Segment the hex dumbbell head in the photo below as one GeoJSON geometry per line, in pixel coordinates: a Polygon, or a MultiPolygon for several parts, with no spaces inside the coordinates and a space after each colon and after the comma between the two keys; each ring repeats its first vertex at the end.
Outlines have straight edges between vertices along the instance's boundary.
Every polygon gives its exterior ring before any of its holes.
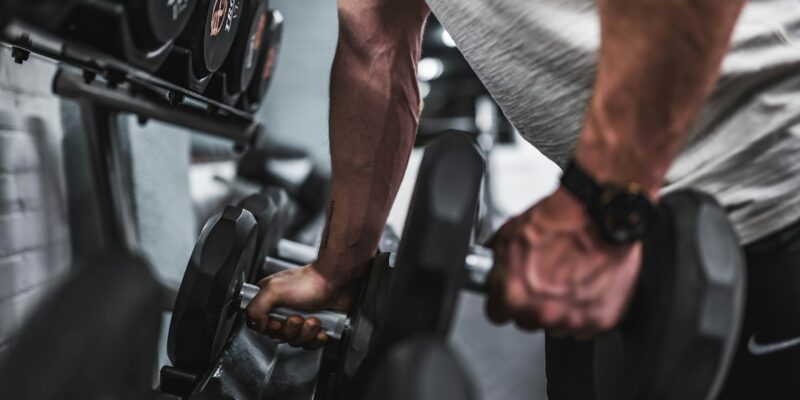
{"type": "Polygon", "coordinates": [[[337,399],[362,398],[377,365],[393,347],[409,338],[422,335],[438,339],[446,338],[460,289],[465,277],[465,259],[470,247],[471,236],[479,199],[485,161],[473,138],[465,132],[447,131],[427,149],[421,165],[405,227],[396,258],[385,252],[373,260],[366,284],[359,297],[353,314],[351,332],[331,357],[337,365],[331,366],[323,364],[323,369],[333,369],[336,379],[334,392],[337,399]]]}
{"type": "Polygon", "coordinates": [[[455,305],[466,275],[465,260],[470,248],[475,219],[478,207],[485,164],[484,158],[473,137],[464,132],[447,131],[427,149],[421,165],[402,238],[399,245],[392,281],[388,289],[387,318],[379,323],[374,343],[379,354],[405,338],[419,334],[427,334],[442,337],[448,334],[455,305]]]}
{"type": "Polygon", "coordinates": [[[295,212],[295,206],[285,191],[278,188],[270,188],[247,197],[240,202],[239,206],[251,212],[254,216],[258,225],[258,236],[254,261],[252,266],[247,274],[247,281],[253,283],[263,277],[262,264],[267,256],[275,253],[279,242],[292,222],[295,212]]]}
{"type": "Polygon", "coordinates": [[[250,212],[239,207],[228,206],[209,220],[202,231],[189,261],[176,299],[168,337],[168,354],[174,366],[200,374],[210,365],[230,339],[232,333],[242,321],[238,300],[240,291],[253,260],[257,238],[257,226],[255,218],[250,212]]]}
{"type": "Polygon", "coordinates": [[[745,286],[744,261],[736,235],[722,208],[710,196],[692,191],[683,191],[667,195],[661,200],[656,227],[645,241],[642,270],[637,289],[627,315],[619,327],[595,341],[595,383],[599,399],[632,400],[664,399],[701,400],[713,398],[723,381],[732,360],[742,319],[745,286]]]}

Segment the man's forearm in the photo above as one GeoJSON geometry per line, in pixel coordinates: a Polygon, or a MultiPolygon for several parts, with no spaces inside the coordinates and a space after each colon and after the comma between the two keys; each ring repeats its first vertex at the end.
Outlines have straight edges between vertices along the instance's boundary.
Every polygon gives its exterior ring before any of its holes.
{"type": "Polygon", "coordinates": [[[671,162],[680,150],[689,127],[716,81],[720,64],[728,49],[732,30],[743,5],[744,0],[599,0],[602,42],[596,82],[586,121],[576,151],[577,160],[601,180],[624,184],[637,182],[655,198],[671,162]]]}
{"type": "Polygon", "coordinates": [[[385,18],[394,11],[375,6],[364,6],[370,2],[340,2],[340,35],[331,75],[330,106],[330,145],[332,164],[332,184],[326,227],[321,244],[318,267],[334,281],[345,282],[361,272],[376,251],[385,222],[404,174],[418,124],[420,99],[416,76],[416,66],[419,58],[421,36],[426,12],[410,12],[405,4],[400,5],[393,18],[385,18]]]}

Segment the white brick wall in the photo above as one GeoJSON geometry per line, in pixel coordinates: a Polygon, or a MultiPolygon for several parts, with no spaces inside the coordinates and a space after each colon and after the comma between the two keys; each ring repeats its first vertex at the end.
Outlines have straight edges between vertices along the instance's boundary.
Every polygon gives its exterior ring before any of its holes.
{"type": "Polygon", "coordinates": [[[52,77],[56,67],[53,63],[34,56],[24,65],[15,65],[7,47],[0,47],[0,355],[5,352],[22,322],[46,291],[67,269],[70,263],[69,243],[60,151],[62,133],[59,100],[51,94],[52,77]]]}

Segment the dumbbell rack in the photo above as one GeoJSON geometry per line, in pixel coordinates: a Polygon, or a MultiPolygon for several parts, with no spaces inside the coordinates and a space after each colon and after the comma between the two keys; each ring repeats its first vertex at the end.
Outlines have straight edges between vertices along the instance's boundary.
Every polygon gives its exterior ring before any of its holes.
{"type": "Polygon", "coordinates": [[[23,64],[32,53],[62,63],[54,79],[53,93],[78,101],[93,171],[100,220],[102,237],[117,243],[125,243],[138,247],[132,241],[132,212],[126,203],[130,196],[119,183],[123,178],[120,168],[121,149],[117,114],[135,114],[142,123],[152,119],[230,140],[240,151],[255,143],[260,133],[260,126],[254,122],[254,115],[157,77],[150,73],[158,63],[163,49],[153,51],[149,56],[153,63],[132,63],[123,59],[131,60],[130,52],[140,52],[133,42],[123,9],[103,11],[116,23],[108,24],[120,31],[112,35],[116,53],[105,52],[70,39],[63,40],[51,33],[46,32],[20,22],[13,22],[3,30],[2,40],[10,46],[16,63],[23,64]]]}
{"type": "MultiPolygon", "coordinates": [[[[260,125],[254,121],[253,114],[225,104],[154,76],[145,69],[93,48],[59,38],[20,23],[13,23],[0,33],[0,47],[9,47],[16,62],[22,64],[33,54],[61,63],[53,79],[53,93],[75,101],[78,106],[82,128],[86,163],[90,172],[91,204],[70,204],[70,208],[93,208],[94,217],[88,225],[95,225],[93,230],[81,234],[92,236],[78,246],[84,258],[95,259],[101,254],[115,253],[121,258],[134,257],[141,252],[135,224],[130,190],[124,183],[131,178],[124,166],[124,160],[129,156],[124,135],[125,127],[120,125],[119,114],[136,115],[142,124],[152,119],[229,140],[239,152],[256,143],[261,131],[260,125]]],[[[89,269],[117,268],[115,265],[85,265],[89,269]]],[[[150,276],[146,279],[154,284],[156,279],[150,276]]],[[[153,301],[160,302],[159,296],[152,296],[153,301]]],[[[159,335],[156,328],[152,335],[159,335]]],[[[140,271],[149,271],[144,266],[140,271]]]]}

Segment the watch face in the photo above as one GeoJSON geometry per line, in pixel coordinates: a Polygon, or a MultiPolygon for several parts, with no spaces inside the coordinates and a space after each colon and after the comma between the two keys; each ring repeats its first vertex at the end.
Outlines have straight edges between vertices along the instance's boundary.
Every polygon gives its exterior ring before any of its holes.
{"type": "Polygon", "coordinates": [[[599,217],[603,220],[598,224],[602,235],[614,243],[627,244],[642,239],[648,230],[653,213],[653,208],[649,200],[640,193],[621,192],[607,193],[603,196],[606,200],[603,205],[599,217]]]}

